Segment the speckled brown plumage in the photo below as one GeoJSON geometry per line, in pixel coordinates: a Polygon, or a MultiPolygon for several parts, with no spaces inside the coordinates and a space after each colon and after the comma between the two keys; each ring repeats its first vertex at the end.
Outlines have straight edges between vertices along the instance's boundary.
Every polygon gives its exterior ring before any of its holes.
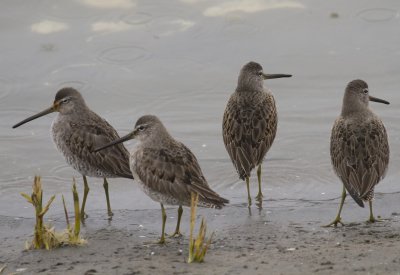
{"type": "Polygon", "coordinates": [[[156,116],[148,115],[140,117],[135,126],[134,137],[140,141],[131,152],[130,161],[130,166],[132,174],[136,176],[145,192],[155,201],[165,204],[190,206],[191,200],[191,192],[199,193],[199,204],[202,206],[220,208],[229,202],[220,196],[210,188],[193,153],[182,143],[175,140],[167,131],[159,119],[156,116]]]}
{"type": "Polygon", "coordinates": [[[94,152],[94,148],[101,146],[119,138],[118,133],[110,124],[88,108],[81,94],[76,90],[72,88],[63,88],[56,93],[55,99],[53,105],[49,108],[35,115],[28,118],[13,126],[15,128],[23,124],[47,114],[54,112],[58,113],[51,126],[51,131],[53,140],[57,148],[62,154],[69,165],[83,175],[85,189],[81,212],[83,217],[85,214],[84,209],[89,188],[87,184],[86,176],[104,178],[104,186],[106,194],[108,213],[112,215],[109,199],[107,178],[121,177],[133,179],[129,166],[129,154],[125,147],[121,144],[101,152],[94,152]]]}
{"type": "Polygon", "coordinates": [[[239,175],[242,180],[250,176],[252,169],[261,164],[266,154],[272,145],[276,135],[278,119],[275,103],[273,95],[267,91],[251,91],[246,94],[236,91],[229,99],[223,118],[223,137],[226,149],[239,175]]]}
{"type": "Polygon", "coordinates": [[[199,193],[199,205],[205,207],[220,208],[230,201],[222,198],[210,188],[201,170],[196,158],[190,150],[183,144],[172,139],[165,147],[146,147],[138,146],[137,150],[131,155],[131,169],[137,177],[142,183],[146,193],[154,200],[165,204],[190,206],[191,192],[199,193]]]}
{"type": "Polygon", "coordinates": [[[130,157],[130,168],[134,177],[138,182],[144,192],[152,199],[160,203],[163,217],[162,233],[160,242],[164,243],[164,232],[166,216],[164,209],[164,204],[171,205],[179,205],[177,226],[174,235],[179,235],[180,220],[182,213],[182,206],[190,206],[192,192],[199,194],[199,206],[215,208],[221,208],[230,201],[220,196],[210,188],[193,153],[182,143],[176,140],[171,136],[158,118],[152,115],[147,115],[139,118],[133,131],[120,139],[100,148],[96,149],[96,151],[102,150],[111,146],[133,138],[138,139],[138,143],[131,152],[130,157]]]}
{"type": "Polygon", "coordinates": [[[345,118],[341,117],[336,120],[332,130],[331,143],[331,158],[334,169],[336,173],[342,181],[349,193],[360,206],[363,206],[362,200],[369,201],[373,199],[374,192],[374,188],[385,175],[386,173],[389,161],[389,148],[387,134],[384,126],[381,120],[375,115],[371,113],[367,119],[363,116],[352,118],[345,118]]]}
{"type": "Polygon", "coordinates": [[[363,201],[368,201],[370,208],[370,223],[375,221],[372,211],[372,200],[374,196],[374,188],[386,174],[389,162],[389,149],[388,138],[385,127],[382,121],[369,107],[369,101],[373,101],[388,104],[389,102],[370,96],[368,86],[366,82],[362,80],[354,80],[348,84],[344,95],[341,115],[337,118],[332,128],[330,150],[332,164],[335,172],[342,181],[344,188],[338,214],[336,218],[330,225],[337,226],[338,222],[342,224],[340,215],[346,195],[346,190],[356,202],[359,206],[364,207],[363,201]]]}
{"type": "Polygon", "coordinates": [[[103,151],[97,152],[93,152],[94,149],[109,143],[114,140],[119,138],[118,133],[110,124],[95,113],[87,109],[84,116],[81,114],[64,116],[59,114],[52,124],[52,131],[53,139],[58,149],[64,156],[68,164],[83,175],[87,176],[112,178],[116,177],[133,178],[129,166],[129,154],[125,147],[121,144],[103,151]]]}
{"type": "Polygon", "coordinates": [[[279,74],[264,74],[261,65],[254,62],[250,62],[243,66],[239,75],[237,88],[229,99],[224,113],[222,126],[223,134],[223,138],[226,149],[241,180],[246,180],[249,206],[251,202],[249,186],[249,178],[253,169],[258,166],[257,177],[258,175],[259,191],[257,198],[260,207],[262,203],[261,178],[261,165],[266,154],[272,145],[276,135],[278,119],[276,107],[274,98],[271,92],[263,87],[263,80],[268,79],[286,77],[291,77],[291,75],[279,74]]]}
{"type": "Polygon", "coordinates": [[[389,161],[389,150],[388,139],[385,127],[381,119],[372,112],[368,105],[368,84],[361,80],[356,80],[349,83],[344,99],[342,112],[338,119],[336,120],[332,129],[331,140],[331,159],[335,171],[342,181],[349,193],[361,207],[364,201],[372,200],[374,192],[375,185],[385,176],[389,161]],[[358,101],[362,104],[357,105],[358,101]]]}

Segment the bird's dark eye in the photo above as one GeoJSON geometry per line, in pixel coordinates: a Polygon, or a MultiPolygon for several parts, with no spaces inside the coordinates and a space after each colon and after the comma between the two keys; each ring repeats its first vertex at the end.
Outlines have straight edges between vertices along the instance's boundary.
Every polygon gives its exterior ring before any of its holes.
{"type": "Polygon", "coordinates": [[[258,72],[258,75],[261,76],[263,75],[263,72],[259,71],[261,72],[258,72]]]}
{"type": "Polygon", "coordinates": [[[146,128],[145,127],[141,125],[141,126],[138,127],[139,132],[140,131],[142,131],[146,128]]]}
{"type": "Polygon", "coordinates": [[[366,94],[368,94],[368,89],[363,89],[363,93],[366,94]]]}
{"type": "Polygon", "coordinates": [[[60,103],[64,104],[69,102],[69,99],[67,98],[63,99],[62,99],[60,103]]]}

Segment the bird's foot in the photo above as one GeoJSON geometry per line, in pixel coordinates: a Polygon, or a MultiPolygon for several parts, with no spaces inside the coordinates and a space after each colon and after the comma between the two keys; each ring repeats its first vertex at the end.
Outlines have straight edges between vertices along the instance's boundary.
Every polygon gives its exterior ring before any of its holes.
{"type": "Polygon", "coordinates": [[[324,227],[330,227],[332,226],[337,227],[338,224],[342,225],[343,227],[344,225],[341,220],[341,217],[336,217],[336,219],[332,222],[328,224],[323,226],[324,227]]]}
{"type": "Polygon", "coordinates": [[[108,215],[110,218],[114,215],[112,211],[110,210],[108,210],[108,215]]]}
{"type": "Polygon", "coordinates": [[[81,212],[80,217],[81,215],[81,219],[83,222],[86,218],[90,217],[85,213],[87,212],[81,212]]]}
{"type": "Polygon", "coordinates": [[[166,243],[166,241],[165,236],[163,238],[162,236],[158,242],[156,243],[160,245],[165,245],[166,243]]]}
{"type": "Polygon", "coordinates": [[[152,246],[161,245],[166,245],[167,243],[166,239],[164,237],[163,239],[153,240],[151,240],[143,242],[143,245],[148,247],[152,246]]]}
{"type": "Polygon", "coordinates": [[[366,222],[367,224],[372,223],[378,222],[382,222],[386,221],[384,219],[380,219],[379,215],[378,218],[376,218],[373,216],[371,216],[366,222]]]}
{"type": "Polygon", "coordinates": [[[262,209],[263,199],[263,195],[264,194],[260,193],[256,196],[255,200],[256,198],[256,206],[260,209],[262,209]]]}
{"type": "Polygon", "coordinates": [[[166,237],[170,236],[166,233],[162,233],[164,234],[161,234],[161,236],[158,242],[157,243],[161,245],[165,245],[166,243],[166,237]]]}
{"type": "Polygon", "coordinates": [[[248,205],[247,203],[248,208],[250,208],[252,204],[252,201],[250,197],[248,199],[248,205]]]}
{"type": "Polygon", "coordinates": [[[171,235],[169,236],[172,238],[181,238],[183,236],[181,232],[179,231],[180,230],[176,231],[171,235]]]}

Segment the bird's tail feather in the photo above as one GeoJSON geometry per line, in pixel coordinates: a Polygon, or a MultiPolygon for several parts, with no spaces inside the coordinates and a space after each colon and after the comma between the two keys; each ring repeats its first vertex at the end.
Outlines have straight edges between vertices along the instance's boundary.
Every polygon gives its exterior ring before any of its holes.
{"type": "Polygon", "coordinates": [[[346,185],[345,186],[346,189],[350,195],[354,200],[360,207],[364,208],[364,204],[363,201],[357,193],[353,190],[349,188],[348,189],[346,185]]]}
{"type": "Polygon", "coordinates": [[[229,200],[225,199],[220,196],[215,192],[209,188],[205,186],[201,186],[196,184],[192,184],[191,187],[192,191],[198,193],[199,195],[199,199],[200,205],[209,205],[209,207],[220,209],[224,206],[229,203],[229,200]]]}

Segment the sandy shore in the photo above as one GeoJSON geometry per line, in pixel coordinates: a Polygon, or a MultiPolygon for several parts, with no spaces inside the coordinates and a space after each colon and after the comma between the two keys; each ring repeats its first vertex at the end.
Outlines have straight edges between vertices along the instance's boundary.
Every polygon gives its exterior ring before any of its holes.
{"type": "MultiPolygon", "coordinates": [[[[253,207],[251,216],[244,205],[231,205],[220,211],[201,209],[198,214],[206,217],[210,230],[215,230],[215,240],[203,264],[186,264],[188,227],[188,209],[184,213],[183,226],[184,238],[169,239],[167,245],[161,246],[152,243],[158,238],[160,230],[160,210],[117,210],[112,221],[108,221],[105,212],[90,212],[82,233],[89,243],[83,247],[67,247],[49,251],[24,251],[24,242],[31,238],[34,219],[0,216],[0,241],[1,245],[0,264],[7,265],[4,275],[14,272],[25,274],[196,274],[331,274],[400,274],[400,215],[394,211],[400,199],[400,194],[377,194],[375,213],[386,220],[375,224],[365,224],[369,209],[361,209],[349,200],[345,205],[343,218],[347,226],[335,228],[324,228],[320,226],[331,220],[336,213],[338,200],[287,202],[286,206],[273,201],[265,201],[266,208],[260,211],[253,207]]],[[[175,209],[168,209],[167,231],[172,232],[175,225],[175,209]]],[[[52,218],[54,226],[60,229],[65,227],[62,215],[52,218]]]]}

